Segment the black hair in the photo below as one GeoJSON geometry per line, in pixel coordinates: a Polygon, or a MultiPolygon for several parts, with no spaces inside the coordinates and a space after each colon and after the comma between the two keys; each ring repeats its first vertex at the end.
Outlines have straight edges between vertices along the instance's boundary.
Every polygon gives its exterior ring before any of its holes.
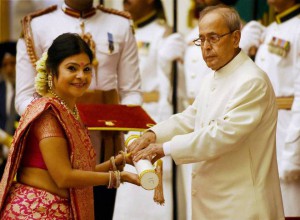
{"type": "Polygon", "coordinates": [[[222,3],[226,5],[234,6],[237,2],[239,0],[221,0],[222,3]]]}
{"type": "Polygon", "coordinates": [[[93,53],[89,46],[78,34],[74,33],[65,33],[60,35],[53,41],[53,42],[51,46],[49,47],[48,52],[48,57],[46,62],[46,66],[47,70],[51,72],[52,74],[57,75],[58,71],[58,67],[63,61],[65,59],[68,57],[78,54],[83,53],[87,54],[89,58],[91,63],[92,63],[93,59],[93,53]]]}
{"type": "Polygon", "coordinates": [[[16,55],[16,42],[12,41],[10,41],[6,42],[0,43],[0,68],[2,65],[3,59],[5,54],[7,53],[15,57],[16,55]]]}

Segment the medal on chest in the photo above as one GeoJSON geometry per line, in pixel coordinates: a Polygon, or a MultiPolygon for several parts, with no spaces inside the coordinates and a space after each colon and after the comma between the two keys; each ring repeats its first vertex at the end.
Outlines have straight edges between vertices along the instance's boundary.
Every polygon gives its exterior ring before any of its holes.
{"type": "Polygon", "coordinates": [[[283,57],[287,57],[286,56],[290,49],[290,42],[286,40],[276,37],[273,36],[271,40],[268,45],[268,49],[270,53],[276,54],[283,57]]]}
{"type": "Polygon", "coordinates": [[[147,56],[149,53],[150,46],[150,42],[138,41],[137,40],[138,51],[140,55],[142,55],[147,56]]]}

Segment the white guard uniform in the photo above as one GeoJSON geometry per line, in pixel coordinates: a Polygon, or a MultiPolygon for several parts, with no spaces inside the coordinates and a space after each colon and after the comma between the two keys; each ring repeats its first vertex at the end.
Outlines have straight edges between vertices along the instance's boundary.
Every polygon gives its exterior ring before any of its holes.
{"type": "Polygon", "coordinates": [[[267,27],[263,36],[263,41],[258,50],[256,56],[255,61],[268,75],[274,88],[275,93],[277,97],[285,97],[294,96],[294,101],[291,110],[279,110],[278,116],[277,135],[277,154],[279,170],[285,215],[288,216],[300,216],[300,132],[300,5],[297,5],[293,10],[289,9],[290,13],[286,13],[285,17],[281,17],[281,23],[274,22],[267,27]],[[298,15],[288,19],[284,18],[297,11],[298,15]],[[286,47],[289,43],[289,49],[286,47]]]}
{"type": "MultiPolygon", "coordinates": [[[[188,104],[192,104],[200,89],[200,85],[204,76],[210,73],[211,69],[207,67],[207,66],[202,56],[201,48],[196,46],[192,41],[199,37],[199,30],[198,25],[187,35],[185,39],[187,46],[185,51],[184,62],[184,71],[186,87],[187,92],[188,104]]],[[[179,166],[182,172],[182,183],[184,191],[184,198],[184,202],[179,201],[179,205],[185,206],[186,210],[186,220],[191,220],[191,182],[192,178],[191,176],[192,164],[185,164],[179,166]]]]}
{"type": "MultiPolygon", "coordinates": [[[[137,40],[139,55],[141,79],[142,81],[142,89],[143,93],[152,94],[153,98],[158,93],[158,99],[152,102],[150,102],[144,99],[143,107],[156,122],[169,118],[172,114],[171,96],[172,92],[171,72],[172,60],[168,59],[176,54],[181,54],[182,59],[184,48],[184,43],[179,34],[170,35],[174,38],[168,37],[170,30],[160,19],[154,19],[143,26],[136,29],[135,36],[137,40]],[[168,55],[163,52],[167,51],[168,55]]],[[[118,188],[114,214],[114,220],[129,220],[140,219],[147,220],[158,219],[171,220],[173,211],[172,190],[172,161],[170,157],[163,158],[163,182],[165,202],[165,206],[160,206],[153,201],[154,190],[148,191],[130,184],[123,184],[118,188]]],[[[131,166],[126,166],[125,170],[136,172],[135,168],[131,166]]]]}
{"type": "Polygon", "coordinates": [[[202,80],[204,76],[211,72],[211,69],[207,67],[207,66],[202,56],[201,48],[194,45],[193,40],[197,39],[199,36],[199,28],[195,27],[188,35],[186,38],[186,42],[188,45],[185,52],[184,63],[184,71],[186,83],[187,93],[187,95],[190,103],[191,105],[193,101],[197,95],[200,89],[201,80],[202,80]]]}
{"type": "Polygon", "coordinates": [[[240,52],[232,61],[222,68],[205,76],[199,92],[194,103],[183,112],[175,115],[169,119],[151,128],[155,132],[158,143],[169,142],[172,157],[176,164],[193,163],[192,194],[192,220],[240,220],[244,219],[253,220],[257,219],[270,220],[284,220],[283,210],[277,169],[275,140],[277,116],[277,108],[275,102],[275,96],[268,78],[253,62],[244,52],[240,52]]]}
{"type": "MultiPolygon", "coordinates": [[[[38,58],[46,51],[56,37],[63,33],[68,32],[82,34],[81,24],[85,25],[85,33],[90,33],[96,45],[96,57],[99,63],[98,68],[98,80],[93,79],[90,89],[110,90],[115,89],[119,92],[122,104],[141,104],[142,100],[140,92],[140,77],[138,67],[137,49],[134,36],[128,19],[117,15],[97,10],[93,16],[86,18],[78,18],[67,15],[59,7],[54,11],[32,19],[31,25],[35,52],[38,58]],[[109,37],[113,44],[113,50],[109,51],[109,37]]],[[[27,106],[32,100],[35,92],[34,83],[34,79],[36,72],[31,63],[28,56],[25,43],[23,37],[18,41],[17,50],[16,89],[16,108],[18,113],[22,114],[27,106]]]]}

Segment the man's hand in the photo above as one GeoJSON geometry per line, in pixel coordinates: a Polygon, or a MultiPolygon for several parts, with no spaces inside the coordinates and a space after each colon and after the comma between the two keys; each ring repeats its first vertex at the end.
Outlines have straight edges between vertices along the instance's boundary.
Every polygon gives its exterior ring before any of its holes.
{"type": "Polygon", "coordinates": [[[159,159],[165,156],[164,153],[163,148],[163,144],[153,143],[147,147],[142,150],[141,150],[133,155],[133,161],[136,162],[142,159],[146,159],[150,160],[152,164],[156,162],[159,159]]]}
{"type": "Polygon", "coordinates": [[[150,144],[155,142],[156,141],[156,137],[155,133],[151,131],[147,131],[140,137],[136,139],[127,147],[127,151],[133,154],[133,155],[140,150],[145,148],[150,144]]]}

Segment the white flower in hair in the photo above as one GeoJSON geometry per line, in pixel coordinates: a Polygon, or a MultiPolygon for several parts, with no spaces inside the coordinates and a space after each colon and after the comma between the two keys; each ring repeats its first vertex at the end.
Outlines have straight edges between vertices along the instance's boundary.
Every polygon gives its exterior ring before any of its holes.
{"type": "Polygon", "coordinates": [[[48,75],[46,67],[46,61],[48,57],[48,56],[47,52],[44,52],[41,58],[36,62],[36,66],[37,74],[35,78],[35,88],[38,94],[42,95],[42,96],[46,94],[48,91],[48,75]]]}

